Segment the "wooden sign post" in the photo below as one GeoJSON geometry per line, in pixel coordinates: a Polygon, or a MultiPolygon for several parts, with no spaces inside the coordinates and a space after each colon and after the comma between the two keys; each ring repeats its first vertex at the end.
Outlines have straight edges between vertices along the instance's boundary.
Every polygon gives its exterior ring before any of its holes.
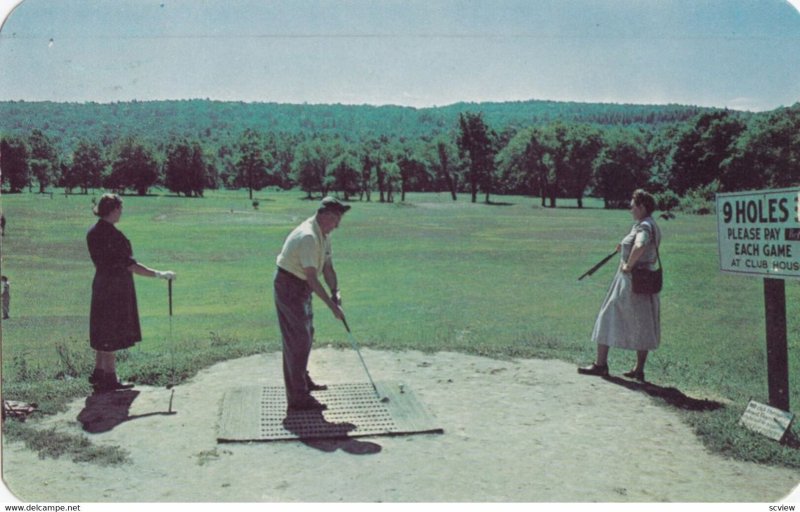
{"type": "Polygon", "coordinates": [[[787,335],[785,289],[785,282],[780,279],[764,278],[764,289],[768,378],[769,398],[769,405],[789,412],[789,385],[787,335]]]}
{"type": "Polygon", "coordinates": [[[800,188],[723,194],[717,194],[718,238],[721,271],[727,273],[763,276],[766,328],[767,367],[770,405],[786,411],[790,408],[785,288],[784,279],[800,279],[800,188]]]}

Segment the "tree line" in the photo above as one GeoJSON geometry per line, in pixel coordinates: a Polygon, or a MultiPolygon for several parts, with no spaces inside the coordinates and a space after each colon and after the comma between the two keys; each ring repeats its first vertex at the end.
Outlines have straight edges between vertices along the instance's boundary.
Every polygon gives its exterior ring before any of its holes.
{"type": "Polygon", "coordinates": [[[98,141],[103,145],[108,145],[128,134],[136,134],[142,139],[157,143],[175,136],[200,138],[209,148],[232,143],[248,128],[263,132],[290,134],[314,134],[338,137],[349,142],[358,142],[381,137],[412,139],[434,136],[451,131],[461,113],[480,111],[490,126],[515,129],[527,126],[545,124],[557,120],[586,122],[601,125],[652,126],[686,120],[697,114],[709,110],[698,107],[675,105],[639,105],[536,101],[461,103],[440,107],[418,108],[395,106],[286,104],[231,102],[203,100],[171,100],[167,101],[139,101],[104,103],[69,103],[12,101],[0,102],[0,133],[25,135],[38,128],[49,137],[60,152],[68,153],[75,149],[75,141],[83,139],[98,141]]]}
{"type": "Polygon", "coordinates": [[[706,108],[687,118],[667,122],[602,124],[568,117],[528,123],[492,124],[482,109],[462,110],[450,125],[415,136],[377,134],[348,137],[342,134],[316,131],[276,131],[264,126],[243,128],[239,133],[218,134],[209,128],[194,134],[173,133],[154,141],[142,131],[111,137],[107,134],[75,138],[71,148],[52,134],[52,121],[26,132],[4,128],[0,140],[0,165],[3,187],[8,193],[36,187],[40,193],[55,186],[82,193],[98,188],[146,195],[154,186],[187,196],[202,196],[205,189],[244,188],[252,194],[267,187],[299,188],[310,196],[336,193],[345,198],[384,202],[403,201],[408,191],[448,192],[454,200],[466,193],[471,201],[491,201],[492,194],[518,194],[539,196],[544,206],[556,207],[559,198],[581,200],[589,194],[603,199],[607,208],[624,206],[633,190],[642,186],[658,194],[661,209],[675,208],[685,197],[712,200],[714,192],[797,186],[800,181],[800,104],[760,114],[706,108]]]}

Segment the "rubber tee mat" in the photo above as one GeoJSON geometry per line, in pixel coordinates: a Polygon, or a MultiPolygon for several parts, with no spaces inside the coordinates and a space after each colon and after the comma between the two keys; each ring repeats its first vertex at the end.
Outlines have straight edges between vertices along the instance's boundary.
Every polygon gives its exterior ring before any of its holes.
{"type": "Polygon", "coordinates": [[[302,439],[322,439],[387,435],[404,435],[424,433],[443,433],[443,429],[436,426],[434,419],[426,410],[407,386],[394,382],[376,382],[378,395],[369,383],[330,384],[327,390],[311,393],[317,400],[327,405],[327,410],[287,412],[285,393],[283,386],[256,386],[232,388],[224,395],[218,431],[218,442],[272,441],[302,439]]]}

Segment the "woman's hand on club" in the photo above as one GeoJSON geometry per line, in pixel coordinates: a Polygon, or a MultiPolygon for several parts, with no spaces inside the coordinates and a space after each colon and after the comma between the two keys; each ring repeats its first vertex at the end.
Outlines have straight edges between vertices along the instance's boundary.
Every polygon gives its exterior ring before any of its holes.
{"type": "Polygon", "coordinates": [[[162,279],[170,281],[173,281],[177,279],[177,276],[175,272],[171,271],[155,271],[156,277],[162,279]]]}

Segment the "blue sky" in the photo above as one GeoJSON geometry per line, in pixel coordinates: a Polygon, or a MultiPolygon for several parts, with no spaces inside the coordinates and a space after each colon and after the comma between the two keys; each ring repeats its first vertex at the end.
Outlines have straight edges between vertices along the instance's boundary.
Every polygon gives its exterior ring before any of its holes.
{"type": "MultiPolygon", "coordinates": [[[[422,107],[470,101],[548,100],[627,103],[675,103],[761,111],[800,102],[800,12],[785,0],[252,0],[23,0],[9,15],[0,33],[0,100],[109,101],[198,98],[295,103],[394,104],[422,107]]],[[[0,5],[16,5],[16,0],[0,0],[0,5]]]]}

